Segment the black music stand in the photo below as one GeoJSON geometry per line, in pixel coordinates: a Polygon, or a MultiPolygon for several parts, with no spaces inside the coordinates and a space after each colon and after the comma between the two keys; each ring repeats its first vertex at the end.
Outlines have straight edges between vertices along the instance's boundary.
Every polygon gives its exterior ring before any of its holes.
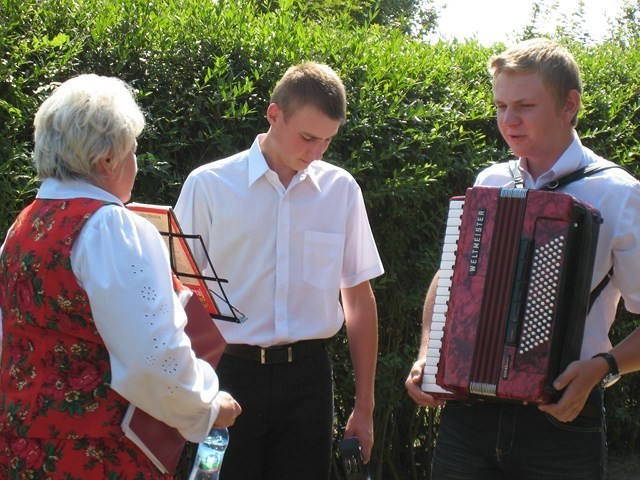
{"type": "MultiPolygon", "coordinates": [[[[170,232],[161,232],[161,235],[169,237],[169,249],[170,261],[172,269],[177,276],[191,278],[199,280],[215,282],[218,286],[220,292],[219,294],[207,287],[212,300],[216,306],[217,314],[212,313],[211,317],[216,319],[238,323],[242,323],[248,319],[244,314],[231,304],[222,285],[224,283],[228,283],[228,279],[223,279],[218,276],[212,263],[211,259],[202,239],[201,235],[170,232]],[[208,264],[214,276],[212,277],[202,275],[199,269],[196,274],[180,271],[175,262],[175,238],[195,240],[199,241],[200,245],[206,256],[208,264]],[[222,314],[217,306],[216,298],[222,301],[228,308],[232,315],[226,315],[222,314]]],[[[184,242],[192,258],[194,258],[188,243],[184,242]]]]}

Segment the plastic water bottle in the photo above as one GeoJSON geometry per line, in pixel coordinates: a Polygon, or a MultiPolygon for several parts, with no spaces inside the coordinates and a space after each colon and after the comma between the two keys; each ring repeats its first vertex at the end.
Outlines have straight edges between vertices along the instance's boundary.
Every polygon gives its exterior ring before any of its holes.
{"type": "Polygon", "coordinates": [[[224,454],[229,440],[229,436],[227,428],[217,428],[213,427],[204,442],[199,444],[194,465],[188,480],[218,480],[224,454]]]}

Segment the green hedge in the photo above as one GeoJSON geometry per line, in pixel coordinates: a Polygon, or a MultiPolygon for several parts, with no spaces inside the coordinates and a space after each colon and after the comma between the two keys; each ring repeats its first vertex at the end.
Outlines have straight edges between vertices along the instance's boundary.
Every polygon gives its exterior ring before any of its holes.
{"type": "MultiPolygon", "coordinates": [[[[249,147],[255,134],[268,128],[264,117],[271,89],[288,66],[310,58],[332,65],[345,80],[349,98],[348,119],[325,158],[350,170],[362,186],[373,229],[387,273],[374,282],[380,317],[380,349],[376,398],[376,444],[373,456],[374,479],[426,479],[439,412],[417,409],[408,398],[402,384],[417,351],[423,295],[438,264],[448,198],[465,190],[481,167],[506,158],[509,153],[496,128],[486,61],[501,45],[488,48],[474,42],[425,44],[395,29],[355,21],[348,9],[326,18],[300,1],[263,2],[214,0],[102,1],[75,0],[2,0],[0,6],[0,234],[3,238],[18,210],[33,197],[37,187],[30,161],[33,114],[54,84],[84,71],[121,77],[135,87],[149,123],[139,143],[140,172],[134,192],[134,200],[174,205],[183,179],[195,166],[249,147]]],[[[640,49],[632,38],[625,43],[613,41],[597,46],[571,45],[583,68],[585,80],[584,110],[578,127],[586,145],[639,174],[638,94],[640,79],[640,49]]],[[[639,451],[636,438],[639,423],[637,376],[630,376],[609,395],[610,445],[616,452],[639,451]]],[[[344,333],[334,341],[336,388],[336,437],[340,434],[353,403],[353,381],[344,333]]],[[[617,338],[637,324],[637,320],[626,314],[613,333],[617,338]]],[[[335,464],[334,479],[343,478],[335,464]]]]}

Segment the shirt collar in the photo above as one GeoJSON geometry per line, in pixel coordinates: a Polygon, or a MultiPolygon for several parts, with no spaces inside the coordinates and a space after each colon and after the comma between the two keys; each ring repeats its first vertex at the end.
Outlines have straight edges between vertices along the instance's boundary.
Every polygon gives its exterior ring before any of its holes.
{"type": "Polygon", "coordinates": [[[270,170],[262,153],[260,146],[260,141],[264,134],[262,134],[257,136],[249,150],[248,161],[248,187],[252,186],[256,181],[270,170]]]}
{"type": "Polygon", "coordinates": [[[88,198],[115,203],[124,205],[119,199],[110,193],[90,183],[80,180],[60,180],[53,178],[47,178],[42,183],[37,194],[37,198],[44,199],[54,199],[58,200],[74,198],[88,198]]]}
{"type": "Polygon", "coordinates": [[[586,160],[583,149],[582,144],[575,130],[573,132],[573,140],[567,149],[563,153],[553,166],[547,171],[538,177],[535,183],[527,169],[527,164],[525,158],[520,158],[519,168],[525,179],[525,183],[533,186],[533,188],[539,188],[550,182],[564,177],[582,167],[586,160]]]}
{"type": "Polygon", "coordinates": [[[303,180],[309,179],[307,180],[313,184],[317,191],[321,191],[318,176],[319,178],[319,163],[322,160],[316,160],[309,165],[304,171],[298,173],[298,177],[300,182],[305,181],[303,180]]]}
{"type": "MultiPolygon", "coordinates": [[[[270,171],[271,171],[261,150],[260,143],[265,134],[262,134],[257,136],[249,150],[248,161],[248,186],[250,187],[260,178],[270,171]]],[[[292,186],[308,179],[315,187],[320,192],[320,186],[318,180],[318,171],[316,163],[319,161],[313,161],[309,167],[302,171],[298,172],[291,183],[292,186]]]]}

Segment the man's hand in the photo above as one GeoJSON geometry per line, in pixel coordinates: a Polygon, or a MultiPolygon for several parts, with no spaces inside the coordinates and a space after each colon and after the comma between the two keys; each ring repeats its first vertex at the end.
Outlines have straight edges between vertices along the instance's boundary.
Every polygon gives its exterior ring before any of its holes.
{"type": "Polygon", "coordinates": [[[575,361],[569,364],[565,371],[553,382],[554,388],[563,392],[557,403],[548,404],[539,406],[538,409],[551,415],[561,422],[569,422],[574,420],[580,413],[584,407],[588,397],[593,388],[598,384],[608,371],[608,363],[603,359],[598,357],[589,360],[575,361]]]}
{"type": "Polygon", "coordinates": [[[364,463],[368,463],[370,461],[372,448],[374,443],[373,419],[372,414],[359,411],[356,407],[349,418],[345,429],[344,438],[358,437],[357,438],[360,445],[364,463]]]}
{"type": "Polygon", "coordinates": [[[425,362],[424,360],[419,360],[414,363],[408,376],[405,382],[405,386],[409,395],[418,405],[426,407],[435,407],[444,405],[444,400],[436,400],[433,396],[423,392],[421,389],[422,379],[425,362]]]}

